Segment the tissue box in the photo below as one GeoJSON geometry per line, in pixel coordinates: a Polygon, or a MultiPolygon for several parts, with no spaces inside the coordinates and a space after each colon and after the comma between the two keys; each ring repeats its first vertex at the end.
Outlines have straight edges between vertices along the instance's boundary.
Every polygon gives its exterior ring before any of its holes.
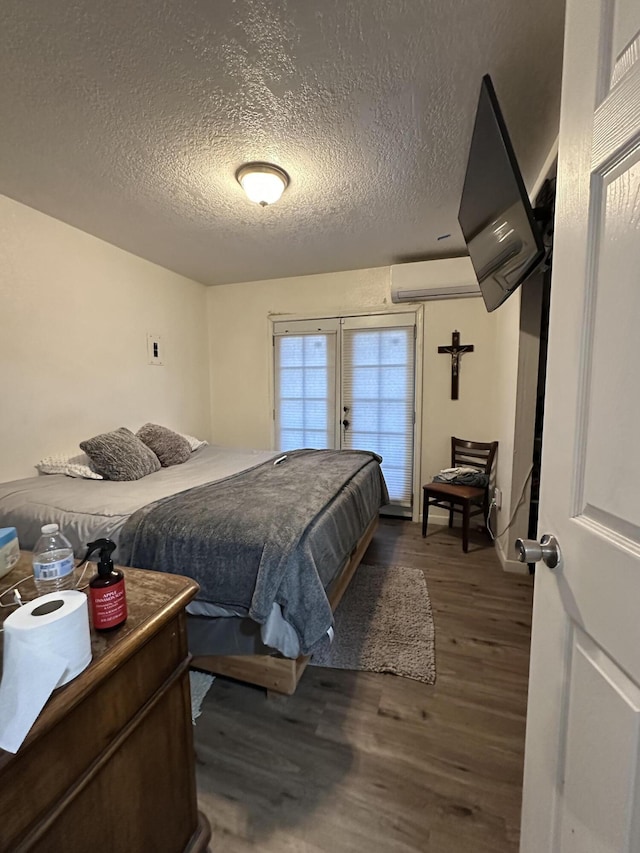
{"type": "Polygon", "coordinates": [[[0,577],[6,575],[18,562],[20,555],[19,545],[16,528],[11,527],[0,528],[0,577]]]}

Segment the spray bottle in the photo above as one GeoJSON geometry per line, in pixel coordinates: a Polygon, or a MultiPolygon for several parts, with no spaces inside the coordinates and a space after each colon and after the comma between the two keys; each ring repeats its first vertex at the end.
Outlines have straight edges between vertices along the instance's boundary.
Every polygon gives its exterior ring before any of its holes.
{"type": "Polygon", "coordinates": [[[99,558],[97,566],[97,573],[91,580],[89,584],[89,594],[92,623],[95,630],[102,631],[111,630],[123,625],[127,618],[127,610],[124,573],[114,568],[111,556],[116,547],[115,543],[108,539],[100,539],[88,544],[88,549],[83,561],[87,560],[99,548],[99,558]]]}

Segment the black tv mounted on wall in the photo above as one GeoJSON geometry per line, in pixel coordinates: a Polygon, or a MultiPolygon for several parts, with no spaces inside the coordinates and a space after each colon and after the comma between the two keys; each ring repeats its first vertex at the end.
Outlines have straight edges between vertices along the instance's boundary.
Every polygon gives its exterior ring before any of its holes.
{"type": "Polygon", "coordinates": [[[485,74],[482,81],[458,218],[478,280],[487,310],[491,312],[501,305],[536,268],[545,256],[542,233],[534,216],[490,76],[485,74]]]}

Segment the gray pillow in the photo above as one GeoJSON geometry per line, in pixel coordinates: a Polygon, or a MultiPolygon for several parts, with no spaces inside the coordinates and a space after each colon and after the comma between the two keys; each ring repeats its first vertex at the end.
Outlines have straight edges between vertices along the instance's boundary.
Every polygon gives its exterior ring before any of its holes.
{"type": "Polygon", "coordinates": [[[160,461],[162,467],[167,467],[185,462],[191,455],[191,446],[188,440],[179,434],[165,427],[151,423],[147,423],[139,429],[136,435],[144,444],[150,448],[160,461]]]}
{"type": "Polygon", "coordinates": [[[101,434],[80,443],[80,448],[88,455],[96,470],[107,479],[119,481],[137,480],[160,469],[160,462],[155,454],[139,438],[126,428],[122,427],[112,432],[101,434]]]}

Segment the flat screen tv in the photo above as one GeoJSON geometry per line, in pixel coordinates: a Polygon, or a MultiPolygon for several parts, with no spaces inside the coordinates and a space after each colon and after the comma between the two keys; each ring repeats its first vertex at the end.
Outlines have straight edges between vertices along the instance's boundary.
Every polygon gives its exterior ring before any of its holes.
{"type": "Polygon", "coordinates": [[[485,74],[482,81],[458,218],[478,280],[487,310],[491,312],[501,305],[534,270],[544,257],[542,236],[535,219],[509,137],[491,79],[485,74]]]}

